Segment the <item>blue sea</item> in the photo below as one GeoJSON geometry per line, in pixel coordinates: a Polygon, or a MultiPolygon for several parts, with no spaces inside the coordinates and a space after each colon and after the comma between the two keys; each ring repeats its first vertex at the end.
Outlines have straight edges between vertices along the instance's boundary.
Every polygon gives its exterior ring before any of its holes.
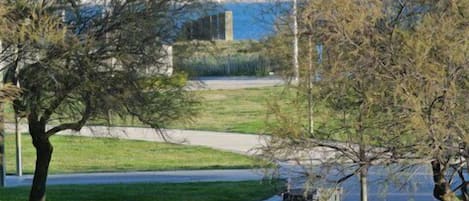
{"type": "MultiPolygon", "coordinates": [[[[274,23],[279,16],[283,16],[291,10],[291,3],[286,2],[280,3],[263,2],[259,3],[224,3],[220,4],[223,10],[231,10],[233,14],[233,18],[234,40],[260,40],[271,35],[275,32],[274,23]]],[[[95,16],[93,15],[99,16],[102,8],[99,6],[91,5],[83,9],[84,15],[95,16]]],[[[68,16],[69,20],[73,20],[72,16],[68,16]]]]}
{"type": "Polygon", "coordinates": [[[273,34],[275,32],[275,28],[274,23],[278,16],[282,15],[289,10],[290,6],[288,3],[277,4],[273,3],[227,3],[223,4],[223,9],[229,10],[233,12],[233,18],[234,40],[259,40],[273,34]]]}

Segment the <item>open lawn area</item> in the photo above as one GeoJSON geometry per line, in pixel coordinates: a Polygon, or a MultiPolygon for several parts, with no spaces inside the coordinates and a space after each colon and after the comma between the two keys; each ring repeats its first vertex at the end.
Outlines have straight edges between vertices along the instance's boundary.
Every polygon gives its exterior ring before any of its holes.
{"type": "MultiPolygon", "coordinates": [[[[214,90],[202,90],[193,92],[201,99],[201,103],[198,109],[198,115],[194,117],[191,122],[176,122],[169,126],[169,128],[179,129],[200,130],[209,131],[232,132],[256,134],[264,131],[267,117],[267,103],[273,96],[281,93],[284,87],[264,87],[262,88],[232,89],[214,90]]],[[[121,126],[145,126],[137,120],[130,118],[122,119],[117,117],[112,118],[111,124],[121,126]]],[[[106,125],[108,122],[100,121],[93,121],[89,124],[102,125],[106,125]]]]}
{"type": "MultiPolygon", "coordinates": [[[[47,201],[132,201],[136,200],[141,201],[259,201],[267,198],[278,192],[276,189],[281,186],[265,182],[254,181],[250,182],[221,182],[199,183],[171,184],[129,184],[107,185],[81,185],[59,186],[48,186],[47,201]]],[[[29,188],[25,187],[9,188],[4,189],[0,188],[0,199],[3,201],[22,201],[27,199],[29,188]]]]}
{"type": "Polygon", "coordinates": [[[283,89],[283,87],[265,87],[263,88],[255,88],[228,90],[215,90],[197,91],[196,93],[202,97],[202,102],[199,115],[194,120],[194,122],[186,125],[182,124],[177,124],[170,126],[173,128],[177,128],[201,130],[247,133],[259,133],[264,132],[267,115],[267,103],[273,95],[278,95],[283,89]]]}
{"type": "MultiPolygon", "coordinates": [[[[104,138],[95,138],[71,136],[52,136],[51,140],[54,147],[54,151],[50,168],[50,173],[101,172],[130,171],[169,170],[192,169],[222,169],[245,168],[251,168],[256,166],[255,160],[247,156],[198,146],[192,146],[140,141],[124,140],[104,138]]],[[[23,135],[23,155],[24,173],[29,174],[33,172],[35,160],[35,155],[34,148],[28,135],[23,135]]],[[[6,147],[7,173],[15,173],[15,164],[14,135],[8,134],[6,137],[6,147]]]]}
{"type": "MultiPolygon", "coordinates": [[[[281,95],[284,87],[264,87],[262,88],[255,88],[224,90],[208,90],[194,91],[195,95],[201,98],[201,104],[198,108],[198,115],[194,117],[192,122],[178,122],[168,126],[169,128],[212,131],[248,133],[255,134],[264,132],[268,110],[267,105],[268,101],[272,99],[272,97],[281,95]]],[[[129,126],[144,127],[146,126],[134,118],[129,117],[122,119],[117,115],[111,114],[111,126],[129,126]]],[[[13,123],[13,111],[10,105],[6,109],[6,120],[13,123]]],[[[109,122],[93,119],[87,125],[109,125],[109,122]]],[[[23,119],[21,123],[27,123],[23,119]]],[[[60,122],[52,122],[57,124],[60,122]]]]}

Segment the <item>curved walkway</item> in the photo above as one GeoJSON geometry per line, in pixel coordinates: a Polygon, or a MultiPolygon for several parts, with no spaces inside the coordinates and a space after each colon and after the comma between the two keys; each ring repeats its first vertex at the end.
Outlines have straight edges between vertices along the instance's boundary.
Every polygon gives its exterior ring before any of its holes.
{"type": "MultiPolygon", "coordinates": [[[[162,133],[151,128],[129,127],[117,127],[95,126],[87,126],[82,128],[80,132],[70,131],[64,131],[57,134],[62,135],[71,135],[93,137],[108,137],[124,139],[163,142],[165,141],[173,143],[181,144],[205,146],[217,149],[229,151],[244,154],[255,154],[255,148],[261,147],[264,144],[266,137],[264,136],[249,134],[219,132],[201,131],[188,130],[166,129],[162,133]]],[[[19,132],[28,132],[28,126],[23,124],[19,126],[19,132]]],[[[8,132],[14,131],[14,124],[6,124],[5,127],[8,132]]]]}
{"type": "MultiPolygon", "coordinates": [[[[135,183],[175,183],[198,182],[237,181],[241,181],[260,180],[264,178],[264,175],[262,171],[257,169],[252,170],[246,169],[240,169],[238,170],[192,170],[170,171],[138,172],[99,173],[58,174],[48,176],[48,185],[67,185],[74,184],[78,185],[97,184],[135,183]]],[[[26,175],[21,177],[15,176],[7,176],[7,187],[30,186],[32,182],[33,175],[26,175]]]]}

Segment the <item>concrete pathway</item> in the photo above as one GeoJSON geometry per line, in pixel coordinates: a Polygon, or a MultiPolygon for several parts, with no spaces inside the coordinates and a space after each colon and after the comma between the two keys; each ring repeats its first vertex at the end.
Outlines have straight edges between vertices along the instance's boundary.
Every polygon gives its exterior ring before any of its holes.
{"type": "MultiPolygon", "coordinates": [[[[257,169],[250,170],[244,169],[238,170],[192,170],[170,171],[140,172],[101,173],[64,174],[49,175],[47,185],[65,185],[76,184],[80,185],[93,184],[107,184],[130,183],[175,183],[198,182],[235,181],[241,181],[260,180],[264,178],[263,170],[257,169]]],[[[6,176],[7,187],[30,186],[32,183],[32,174],[20,177],[16,176],[6,176]]]]}
{"type": "MultiPolygon", "coordinates": [[[[72,135],[92,137],[108,137],[124,139],[139,140],[162,142],[166,140],[173,143],[193,145],[205,146],[217,149],[246,154],[255,154],[255,148],[260,147],[265,143],[265,137],[257,135],[248,134],[230,133],[218,132],[200,131],[186,130],[168,129],[163,131],[163,134],[151,128],[127,127],[117,127],[95,126],[85,126],[80,132],[70,131],[64,131],[58,134],[61,135],[72,135]]],[[[8,132],[14,132],[14,124],[6,124],[5,127],[8,132]]],[[[28,132],[28,126],[23,124],[19,126],[20,132],[28,132]]]]}
{"type": "Polygon", "coordinates": [[[242,77],[200,77],[196,80],[191,81],[189,89],[196,90],[206,90],[229,89],[255,88],[261,87],[276,86],[284,85],[285,81],[280,78],[275,76],[263,77],[246,77],[240,76],[242,77]]]}

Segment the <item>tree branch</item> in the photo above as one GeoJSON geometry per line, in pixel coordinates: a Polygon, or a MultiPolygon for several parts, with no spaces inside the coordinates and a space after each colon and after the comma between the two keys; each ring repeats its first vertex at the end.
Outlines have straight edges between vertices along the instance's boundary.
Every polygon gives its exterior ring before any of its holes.
{"type": "Polygon", "coordinates": [[[88,97],[86,101],[86,105],[85,110],[83,113],[82,117],[79,121],[72,123],[64,123],[54,127],[46,132],[46,136],[49,137],[61,131],[70,129],[75,131],[79,131],[85,124],[90,117],[92,116],[93,110],[88,97]]]}

